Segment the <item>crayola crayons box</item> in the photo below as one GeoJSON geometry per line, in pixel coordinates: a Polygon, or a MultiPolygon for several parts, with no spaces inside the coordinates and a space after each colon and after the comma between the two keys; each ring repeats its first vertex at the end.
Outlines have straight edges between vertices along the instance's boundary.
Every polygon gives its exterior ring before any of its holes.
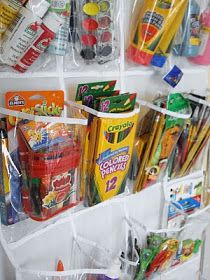
{"type": "Polygon", "coordinates": [[[135,109],[128,113],[118,114],[100,113],[93,116],[93,120],[90,127],[90,136],[89,149],[87,155],[88,176],[87,193],[88,205],[91,206],[103,201],[107,200],[119,194],[124,192],[125,188],[130,165],[132,155],[134,139],[136,131],[139,109],[135,109]]]}

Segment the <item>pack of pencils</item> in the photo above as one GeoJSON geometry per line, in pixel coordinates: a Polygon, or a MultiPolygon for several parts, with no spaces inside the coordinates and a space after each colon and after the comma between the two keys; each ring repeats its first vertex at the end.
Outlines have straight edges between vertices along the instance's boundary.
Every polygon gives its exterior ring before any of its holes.
{"type": "Polygon", "coordinates": [[[86,194],[88,205],[91,206],[111,198],[119,194],[124,192],[132,156],[133,147],[136,131],[139,109],[135,108],[136,100],[136,94],[118,94],[121,93],[108,85],[114,85],[113,81],[79,85],[77,92],[83,94],[77,95],[76,99],[81,105],[77,104],[82,108],[83,113],[88,119],[88,129],[85,144],[85,149],[83,163],[84,183],[83,190],[86,194]],[[89,90],[84,92],[84,88],[89,90]]]}
{"type": "Polygon", "coordinates": [[[191,172],[198,170],[204,170],[204,158],[207,153],[205,152],[208,147],[209,143],[210,131],[210,103],[202,99],[197,98],[191,95],[188,96],[192,110],[192,116],[186,124],[181,136],[173,152],[172,162],[169,171],[169,177],[172,178],[180,177],[188,174],[191,172]]]}
{"type": "Polygon", "coordinates": [[[130,174],[135,180],[135,184],[134,191],[139,191],[142,189],[147,187],[161,179],[165,173],[173,150],[185,126],[186,119],[190,117],[190,109],[188,100],[184,98],[181,94],[177,93],[171,94],[168,97],[160,98],[151,103],[140,101],[141,108],[146,110],[146,113],[141,117],[136,139],[132,165],[132,169],[130,174]]]}

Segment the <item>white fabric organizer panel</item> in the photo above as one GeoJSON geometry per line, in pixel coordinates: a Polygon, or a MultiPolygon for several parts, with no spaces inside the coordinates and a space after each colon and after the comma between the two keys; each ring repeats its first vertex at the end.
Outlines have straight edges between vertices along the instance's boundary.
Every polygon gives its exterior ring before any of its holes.
{"type": "MultiPolygon", "coordinates": [[[[126,46],[129,23],[131,15],[132,6],[135,0],[120,0],[120,57],[118,63],[108,63],[106,67],[97,71],[93,66],[81,71],[63,72],[63,62],[61,58],[57,58],[57,68],[47,72],[29,72],[25,74],[20,74],[5,72],[0,72],[0,106],[4,104],[4,94],[6,91],[56,89],[65,89],[66,99],[74,97],[75,91],[77,83],[115,79],[118,81],[116,87],[125,92],[130,91],[138,93],[139,98],[150,100],[161,90],[166,89],[166,87],[161,79],[162,73],[153,71],[154,69],[142,67],[132,67],[126,64],[124,53],[126,46]]],[[[161,216],[163,208],[163,194],[160,185],[156,185],[140,193],[121,199],[115,199],[97,206],[74,214],[69,219],[73,220],[78,233],[91,240],[102,242],[116,251],[124,239],[122,222],[124,217],[124,205],[126,205],[130,216],[145,224],[149,228],[159,228],[161,221],[161,216]]],[[[68,259],[70,251],[72,239],[72,227],[71,223],[64,223],[69,211],[61,218],[61,222],[56,222],[44,229],[40,229],[35,233],[29,235],[10,245],[15,258],[19,265],[39,270],[47,267],[51,270],[57,257],[68,259]]],[[[205,67],[196,66],[192,69],[191,64],[185,61],[182,68],[184,75],[182,80],[178,86],[174,91],[191,91],[204,96],[208,87],[208,69],[205,67]]],[[[157,280],[197,280],[200,276],[200,254],[188,262],[183,264],[155,278],[157,280]]],[[[34,280],[31,276],[24,276],[16,272],[0,245],[0,280],[34,280]]],[[[209,261],[210,257],[210,227],[207,234],[204,271],[203,277],[207,280],[210,280],[210,265],[209,261]]],[[[18,234],[18,226],[12,229],[18,234]]],[[[40,277],[35,279],[44,280],[48,279],[40,277]]]]}
{"type": "MultiPolygon", "coordinates": [[[[143,224],[149,229],[158,229],[162,218],[161,214],[163,207],[163,196],[161,184],[157,184],[140,193],[122,198],[117,198],[94,207],[75,213],[29,235],[10,245],[9,247],[12,253],[12,257],[20,268],[35,271],[41,271],[35,276],[28,274],[24,271],[11,271],[11,274],[6,273],[6,277],[0,279],[15,279],[14,272],[17,280],[35,280],[42,279],[40,280],[53,279],[52,277],[47,278],[44,272],[40,270],[47,270],[51,271],[56,259],[59,257],[66,263],[70,262],[73,235],[79,235],[87,239],[95,242],[117,254],[120,249],[124,247],[126,227],[125,218],[127,216],[143,224]]],[[[155,280],[178,280],[195,280],[200,279],[201,259],[201,254],[195,256],[189,261],[154,277],[155,280]]],[[[194,233],[189,233],[192,238],[194,233]]]]}

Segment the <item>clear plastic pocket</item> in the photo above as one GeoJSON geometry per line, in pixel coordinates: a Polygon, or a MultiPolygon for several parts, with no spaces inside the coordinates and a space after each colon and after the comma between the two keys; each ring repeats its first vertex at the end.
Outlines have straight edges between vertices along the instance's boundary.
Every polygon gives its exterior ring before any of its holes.
{"type": "Polygon", "coordinates": [[[80,202],[81,165],[86,121],[76,108],[71,108],[67,107],[66,110],[68,117],[45,117],[23,113],[2,108],[3,112],[7,118],[0,121],[5,125],[1,127],[2,175],[1,195],[2,209],[2,223],[6,225],[10,225],[17,222],[22,219],[25,214],[35,220],[40,221],[46,220],[65,210],[74,206],[80,202]]]}

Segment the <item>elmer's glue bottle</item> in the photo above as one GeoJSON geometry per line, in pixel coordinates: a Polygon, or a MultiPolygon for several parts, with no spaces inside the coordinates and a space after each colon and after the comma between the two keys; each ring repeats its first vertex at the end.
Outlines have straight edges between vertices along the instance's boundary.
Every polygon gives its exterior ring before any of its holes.
{"type": "Polygon", "coordinates": [[[200,14],[200,7],[196,0],[190,0],[188,4],[188,8],[185,14],[182,26],[182,34],[180,34],[182,38],[182,43],[175,46],[175,54],[182,56],[189,57],[194,57],[198,55],[199,51],[200,41],[201,43],[200,36],[200,20],[199,22],[200,14]]]}
{"type": "Polygon", "coordinates": [[[199,50],[199,55],[190,59],[193,62],[199,64],[205,65],[209,65],[210,63],[210,3],[208,7],[201,16],[201,44],[199,50]]]}
{"type": "Polygon", "coordinates": [[[48,14],[44,17],[43,22],[40,27],[38,36],[37,37],[32,46],[30,46],[24,54],[20,57],[18,62],[17,63],[13,68],[18,71],[22,73],[24,73],[39,57],[49,46],[51,42],[55,37],[55,36],[59,29],[62,23],[60,18],[54,13],[48,12],[48,14]]]}

